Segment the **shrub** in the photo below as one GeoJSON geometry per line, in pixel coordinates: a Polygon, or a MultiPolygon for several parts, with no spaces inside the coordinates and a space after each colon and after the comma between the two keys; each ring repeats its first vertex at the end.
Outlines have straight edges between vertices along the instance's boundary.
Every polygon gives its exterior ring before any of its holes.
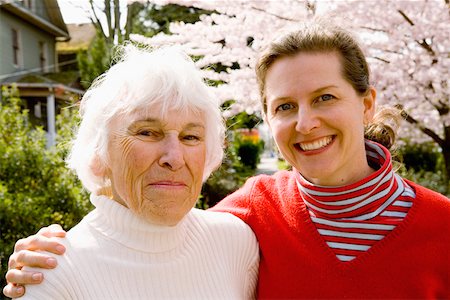
{"type": "Polygon", "coordinates": [[[444,158],[438,147],[432,142],[418,144],[407,140],[403,140],[404,144],[397,149],[398,155],[403,165],[401,167],[399,171],[399,175],[430,189],[438,192],[444,195],[450,196],[450,183],[446,178],[444,167],[444,158]]]}
{"type": "Polygon", "coordinates": [[[408,170],[404,169],[399,172],[401,176],[410,180],[418,184],[435,191],[445,195],[450,198],[450,182],[444,179],[444,175],[441,171],[433,172],[422,170],[416,171],[412,168],[408,170]]]}
{"type": "Polygon", "coordinates": [[[238,158],[242,166],[255,170],[257,166],[260,161],[260,157],[264,149],[264,141],[260,139],[257,130],[244,131],[235,131],[235,135],[232,150],[238,158]]]}
{"type": "Polygon", "coordinates": [[[398,152],[400,153],[400,157],[403,164],[405,165],[406,169],[413,169],[417,171],[421,170],[435,172],[440,166],[440,162],[443,161],[442,154],[433,142],[423,143],[419,144],[410,142],[405,140],[403,145],[398,148],[398,152]]]}
{"type": "Polygon", "coordinates": [[[242,164],[251,168],[252,169],[256,169],[257,165],[259,162],[260,151],[260,147],[259,145],[249,141],[245,141],[241,143],[240,143],[237,149],[237,153],[239,157],[242,164]]]}
{"type": "MultiPolygon", "coordinates": [[[[67,230],[79,222],[84,215],[92,209],[87,194],[76,177],[65,166],[64,159],[67,152],[67,145],[63,144],[59,146],[46,149],[46,132],[41,128],[34,128],[31,124],[28,117],[28,111],[20,108],[21,102],[14,88],[3,90],[3,97],[0,106],[0,157],[0,217],[0,232],[1,286],[6,285],[4,275],[7,270],[7,259],[12,252],[15,241],[36,232],[40,227],[55,223],[59,223],[67,230]]],[[[76,121],[69,109],[65,109],[63,114],[58,116],[57,123],[59,137],[67,138],[72,135],[72,128],[76,121]]]]}
{"type": "Polygon", "coordinates": [[[242,165],[231,147],[227,148],[227,149],[223,163],[217,171],[213,172],[209,179],[204,184],[202,190],[201,197],[197,203],[197,207],[204,209],[214,206],[218,202],[242,186],[247,178],[255,174],[255,170],[242,165]]]}

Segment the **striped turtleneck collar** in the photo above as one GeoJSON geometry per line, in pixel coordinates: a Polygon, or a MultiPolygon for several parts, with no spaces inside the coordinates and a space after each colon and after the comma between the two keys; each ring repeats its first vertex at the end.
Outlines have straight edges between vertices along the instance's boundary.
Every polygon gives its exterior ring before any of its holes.
{"type": "Polygon", "coordinates": [[[370,219],[382,212],[394,199],[404,191],[404,182],[393,172],[390,153],[386,148],[374,142],[366,141],[366,153],[368,161],[371,166],[376,166],[377,170],[369,176],[355,183],[343,186],[333,187],[315,185],[309,182],[297,172],[297,179],[298,185],[305,203],[314,216],[330,219],[344,219],[363,220],[370,219]]]}
{"type": "Polygon", "coordinates": [[[377,242],[381,240],[405,218],[415,198],[415,193],[402,178],[393,172],[390,152],[382,145],[369,141],[365,141],[366,153],[369,164],[377,170],[373,174],[353,184],[335,187],[320,186],[310,183],[296,171],[296,177],[301,196],[309,212],[312,221],[321,235],[340,261],[350,261],[368,250],[377,242]]]}

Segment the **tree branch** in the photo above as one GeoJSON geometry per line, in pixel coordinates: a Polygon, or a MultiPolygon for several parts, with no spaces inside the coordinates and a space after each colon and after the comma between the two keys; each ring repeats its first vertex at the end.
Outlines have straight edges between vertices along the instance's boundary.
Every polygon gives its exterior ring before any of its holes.
{"type": "Polygon", "coordinates": [[[434,51],[431,47],[426,41],[424,38],[423,40],[419,41],[415,40],[417,44],[418,44],[423,48],[429,53],[434,56],[435,56],[435,52],[434,51]]]}
{"type": "Polygon", "coordinates": [[[113,31],[114,29],[115,36],[117,36],[117,42],[120,43],[123,41],[123,37],[122,32],[120,26],[120,17],[121,13],[120,8],[120,2],[119,0],[115,0],[113,1],[114,5],[114,26],[113,31]]]}
{"type": "Polygon", "coordinates": [[[111,0],[104,0],[105,7],[104,12],[106,16],[107,26],[109,37],[108,35],[108,40],[111,45],[114,43],[114,34],[112,17],[111,12],[111,0]]]}
{"type": "Polygon", "coordinates": [[[372,57],[375,59],[381,61],[385,63],[389,63],[388,64],[391,62],[387,60],[379,57],[372,57]]]}
{"type": "Polygon", "coordinates": [[[422,124],[409,114],[403,109],[403,105],[399,104],[398,104],[394,106],[400,110],[401,110],[401,115],[407,122],[416,126],[417,127],[424,133],[433,139],[438,145],[444,149],[443,147],[445,146],[445,141],[436,134],[435,132],[428,128],[422,125],[422,124]]]}
{"type": "Polygon", "coordinates": [[[397,10],[408,23],[412,26],[414,26],[415,25],[411,19],[401,10],[397,10]]]}
{"type": "MultiPolygon", "coordinates": [[[[429,53],[434,56],[435,56],[435,52],[434,51],[425,39],[423,39],[419,41],[417,40],[414,41],[418,44],[429,53]]],[[[404,19],[412,26],[414,26],[415,25],[413,21],[401,10],[397,10],[404,19]]]]}
{"type": "Polygon", "coordinates": [[[376,28],[365,26],[361,26],[360,28],[369,30],[377,32],[380,32],[387,33],[387,30],[376,28]]]}
{"type": "Polygon", "coordinates": [[[257,11],[262,12],[267,14],[278,18],[284,20],[291,22],[296,22],[300,21],[297,19],[293,19],[284,17],[267,11],[263,9],[251,6],[250,8],[257,11]]]}
{"type": "Polygon", "coordinates": [[[95,11],[93,3],[93,0],[91,0],[89,1],[92,13],[94,17],[94,20],[91,15],[89,17],[91,21],[97,30],[101,33],[105,40],[107,39],[106,35],[102,27],[99,19],[95,11]]]}

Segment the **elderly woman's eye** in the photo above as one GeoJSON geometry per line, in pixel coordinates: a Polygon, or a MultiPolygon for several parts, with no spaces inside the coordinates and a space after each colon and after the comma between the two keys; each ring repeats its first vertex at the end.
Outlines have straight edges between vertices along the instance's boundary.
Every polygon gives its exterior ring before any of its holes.
{"type": "Polygon", "coordinates": [[[139,132],[138,130],[138,135],[143,136],[152,136],[155,134],[152,131],[148,130],[140,130],[139,132]]]}
{"type": "Polygon", "coordinates": [[[279,111],[285,111],[293,108],[293,105],[289,103],[286,103],[282,104],[275,108],[277,109],[274,110],[279,111]]]}
{"type": "Polygon", "coordinates": [[[187,135],[183,137],[184,140],[191,141],[199,141],[200,139],[200,137],[193,135],[187,135]]]}

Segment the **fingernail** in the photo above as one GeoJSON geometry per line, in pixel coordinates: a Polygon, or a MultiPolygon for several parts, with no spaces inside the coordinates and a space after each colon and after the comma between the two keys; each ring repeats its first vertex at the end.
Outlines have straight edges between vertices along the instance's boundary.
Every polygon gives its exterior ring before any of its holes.
{"type": "Polygon", "coordinates": [[[42,274],[40,273],[34,273],[32,276],[32,278],[34,281],[38,281],[42,280],[42,274]]]}
{"type": "Polygon", "coordinates": [[[63,253],[65,251],[65,247],[61,245],[57,245],[59,246],[56,246],[56,250],[60,253],[63,253]]]}
{"type": "Polygon", "coordinates": [[[17,288],[16,286],[16,293],[18,294],[22,294],[24,292],[24,288],[22,286],[18,286],[17,288]]]}
{"type": "Polygon", "coordinates": [[[54,267],[58,264],[57,263],[56,259],[52,258],[48,258],[46,262],[48,266],[53,267],[54,267]]]}

